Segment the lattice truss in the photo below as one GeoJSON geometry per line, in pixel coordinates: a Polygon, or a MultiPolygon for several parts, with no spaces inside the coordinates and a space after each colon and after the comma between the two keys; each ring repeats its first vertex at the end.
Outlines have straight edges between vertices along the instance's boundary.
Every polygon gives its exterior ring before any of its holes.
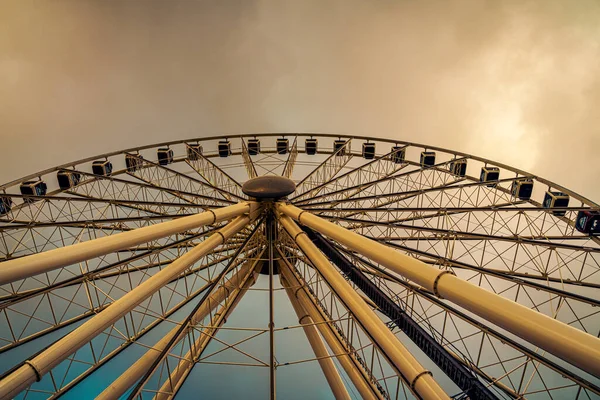
{"type": "MultiPolygon", "coordinates": [[[[581,212],[600,213],[600,206],[558,185],[522,171],[477,157],[411,143],[368,138],[376,146],[374,157],[365,157],[363,150],[367,138],[312,134],[264,134],[196,139],[125,150],[53,168],[0,187],[0,204],[11,204],[0,213],[0,265],[40,253],[144,228],[245,202],[242,183],[257,176],[280,175],[292,179],[297,186],[288,203],[501,296],[593,336],[600,337],[600,240],[574,226],[581,212]],[[40,179],[49,185],[46,194],[21,194],[20,183],[40,179]],[[551,208],[544,204],[546,191],[563,193],[570,198],[567,206],[551,208]],[[115,166],[111,174],[94,174],[91,161],[105,158],[115,166]],[[59,188],[56,173],[77,173],[80,178],[69,187],[59,188]],[[533,182],[530,199],[514,192],[515,182],[533,182]],[[498,179],[481,180],[481,168],[498,167],[498,179]],[[174,151],[174,158],[165,163],[156,153],[166,147],[174,151]],[[319,139],[316,155],[306,153],[306,139],[319,139]],[[227,158],[219,155],[218,144],[225,139],[231,144],[227,158]],[[250,139],[260,139],[260,151],[255,155],[248,147],[250,139]],[[435,161],[424,164],[420,153],[435,151],[435,161]],[[277,139],[289,139],[285,153],[278,146],[277,139]],[[467,165],[462,173],[454,167],[464,161],[467,165]],[[125,162],[125,157],[135,160],[135,168],[125,162]]],[[[346,302],[279,222],[275,222],[276,240],[268,241],[267,212],[263,210],[242,228],[209,251],[87,341],[15,396],[20,399],[84,398],[97,395],[130,372],[138,360],[151,359],[121,395],[125,398],[185,398],[190,396],[268,398],[273,390],[282,398],[297,396],[326,398],[334,396],[320,367],[324,358],[331,359],[351,399],[367,392],[375,399],[419,399],[419,395],[346,302]],[[319,334],[328,355],[319,357],[305,335],[308,326],[319,334]],[[292,297],[296,297],[305,315],[298,315],[292,297]]],[[[459,399],[469,396],[440,360],[431,359],[430,343],[434,343],[496,399],[600,399],[600,377],[583,370],[374,261],[338,241],[325,238],[336,251],[419,329],[417,334],[391,317],[365,288],[331,258],[331,264],[393,334],[427,368],[446,393],[459,399]]],[[[0,371],[3,380],[59,340],[82,326],[161,271],[171,267],[203,243],[221,235],[233,218],[220,221],[216,221],[12,281],[0,285],[0,371]]]]}

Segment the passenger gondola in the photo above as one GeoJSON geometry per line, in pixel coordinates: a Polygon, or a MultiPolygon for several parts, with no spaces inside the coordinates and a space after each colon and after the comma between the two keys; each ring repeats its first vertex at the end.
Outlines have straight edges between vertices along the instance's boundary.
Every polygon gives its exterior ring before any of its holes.
{"type": "Polygon", "coordinates": [[[369,142],[367,142],[362,144],[362,154],[365,159],[373,159],[375,155],[375,143],[369,142]]]}
{"type": "Polygon", "coordinates": [[[75,186],[79,183],[81,178],[81,174],[75,171],[66,170],[62,170],[57,173],[57,178],[59,185],[62,190],[66,190],[71,188],[75,186]]]}
{"type": "Polygon", "coordinates": [[[436,153],[432,151],[423,151],[422,153],[421,151],[420,162],[421,166],[430,167],[435,165],[436,155],[436,153]]]}
{"type": "Polygon", "coordinates": [[[198,160],[200,155],[202,155],[203,150],[202,146],[198,143],[186,143],[186,148],[188,160],[198,160]]]}
{"type": "Polygon", "coordinates": [[[94,161],[92,164],[92,170],[94,174],[104,176],[110,176],[112,173],[113,167],[111,162],[107,160],[97,160],[99,161],[94,161]]]}
{"type": "Polygon", "coordinates": [[[307,138],[305,141],[305,150],[306,154],[310,155],[314,155],[317,153],[318,149],[318,140],[314,138],[307,138]]]}
{"type": "MultiPolygon", "coordinates": [[[[20,191],[22,195],[29,196],[42,196],[46,195],[47,191],[47,187],[46,183],[41,180],[35,181],[29,181],[23,182],[20,186],[20,191]]],[[[23,200],[28,203],[36,201],[36,199],[29,197],[24,197],[23,200]]]]}
{"type": "Polygon", "coordinates": [[[174,157],[173,152],[173,150],[169,148],[160,148],[157,150],[157,154],[158,160],[160,165],[167,165],[173,162],[174,157]]]}

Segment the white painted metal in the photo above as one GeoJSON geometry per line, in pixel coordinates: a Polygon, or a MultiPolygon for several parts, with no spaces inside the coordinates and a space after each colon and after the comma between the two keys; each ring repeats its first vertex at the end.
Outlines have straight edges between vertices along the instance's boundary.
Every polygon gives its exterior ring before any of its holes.
{"type": "MultiPolygon", "coordinates": [[[[0,382],[0,399],[11,398],[43,376],[62,361],[72,354],[120,318],[138,305],[209,252],[239,231],[251,221],[249,216],[239,216],[227,225],[169,265],[114,302],[114,303],[42,352],[5,377],[0,382]]],[[[236,213],[247,211],[251,208],[251,204],[245,203],[242,209],[235,209],[236,213]]]]}
{"type": "Polygon", "coordinates": [[[281,224],[311,261],[331,288],[344,302],[350,310],[390,361],[392,365],[404,378],[415,393],[425,399],[449,399],[449,397],[433,378],[430,372],[426,370],[410,352],[386,326],[383,322],[370,308],[360,296],[336,270],[325,256],[321,253],[307,236],[288,215],[280,215],[279,220],[281,224]]]}
{"type": "Polygon", "coordinates": [[[600,376],[600,339],[580,330],[456,277],[448,271],[438,269],[377,242],[364,237],[289,204],[278,203],[277,208],[280,212],[329,237],[424,287],[435,294],[452,302],[474,313],[566,361],[596,376],[600,376]]]}
{"type": "MultiPolygon", "coordinates": [[[[169,343],[177,333],[179,326],[178,324],[141,357],[116,380],[103,391],[97,398],[106,400],[119,398],[123,394],[136,382],[143,376],[165,349],[167,349],[169,343]]],[[[203,319],[228,297],[231,299],[239,290],[240,286],[253,271],[253,262],[246,262],[236,273],[213,293],[205,299],[203,303],[194,314],[189,322],[188,328],[182,331],[172,344],[171,348],[184,338],[189,330],[203,319]]]]}
{"type": "MultiPolygon", "coordinates": [[[[258,262],[263,256],[259,256],[258,258],[247,261],[244,267],[247,270],[243,279],[229,280],[223,289],[228,292],[228,301],[212,316],[211,326],[205,328],[183,358],[180,359],[178,365],[173,368],[171,373],[154,397],[157,400],[165,400],[173,397],[184,381],[195,364],[193,361],[205,348],[218,330],[221,324],[234,309],[241,299],[246,290],[254,284],[259,273],[259,269],[262,264],[258,262]]],[[[238,273],[236,278],[239,278],[240,273],[238,273]]],[[[221,295],[225,295],[224,291],[221,295]]]]}
{"type": "Polygon", "coordinates": [[[230,206],[211,210],[201,213],[137,229],[51,250],[4,262],[0,266],[0,285],[5,284],[80,262],[126,248],[138,245],[177,233],[233,218],[244,213],[254,210],[258,205],[254,202],[244,202],[230,206]]]}
{"type": "MultiPolygon", "coordinates": [[[[350,396],[332,359],[316,328],[312,319],[303,308],[294,294],[293,289],[286,280],[282,277],[282,284],[298,317],[300,323],[315,354],[318,359],[319,364],[334,395],[336,399],[345,399],[350,400],[350,396]]],[[[280,270],[288,267],[283,267],[280,262],[280,270]]]]}
{"type": "Polygon", "coordinates": [[[340,363],[363,399],[369,400],[380,399],[384,397],[374,395],[379,393],[367,383],[368,377],[362,374],[355,365],[340,341],[335,332],[325,320],[317,308],[310,299],[308,295],[305,291],[305,287],[299,280],[291,270],[287,264],[281,263],[283,267],[279,270],[282,275],[291,286],[295,288],[294,295],[304,309],[315,323],[317,328],[340,363]]]}

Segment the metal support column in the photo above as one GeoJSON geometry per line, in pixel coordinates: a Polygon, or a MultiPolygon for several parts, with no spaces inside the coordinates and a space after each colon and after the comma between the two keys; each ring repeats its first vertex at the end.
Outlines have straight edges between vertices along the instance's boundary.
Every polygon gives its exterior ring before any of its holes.
{"type": "Polygon", "coordinates": [[[336,399],[351,399],[335,365],[316,328],[314,322],[301,305],[294,294],[294,288],[281,275],[281,282],[284,287],[300,323],[311,346],[318,360],[320,366],[333,393],[336,399]]]}
{"type": "Polygon", "coordinates": [[[449,397],[433,378],[431,372],[426,370],[387,327],[377,315],[368,307],[364,301],[335,269],[300,228],[296,224],[288,215],[280,215],[279,220],[281,224],[310,260],[330,287],[342,300],[378,346],[382,350],[394,369],[398,372],[407,383],[410,388],[416,395],[426,399],[449,399],[449,397]]]}
{"type": "Polygon", "coordinates": [[[119,250],[127,248],[185,231],[236,217],[242,214],[254,211],[259,205],[254,202],[244,202],[230,206],[207,211],[202,213],[173,220],[129,231],[43,252],[4,262],[0,266],[0,285],[5,284],[97,257],[119,250]]]}
{"type": "MultiPolygon", "coordinates": [[[[132,310],[138,305],[206,254],[211,251],[239,231],[251,221],[250,216],[240,216],[175,261],[169,266],[161,270],[116,301],[111,305],[95,316],[30,360],[26,360],[23,364],[0,382],[0,398],[9,398],[15,396],[24,389],[36,381],[40,381],[45,374],[124,315],[132,310]]],[[[249,208],[246,202],[246,209],[249,208]]]]}
{"type": "Polygon", "coordinates": [[[273,209],[271,208],[268,212],[266,219],[266,235],[268,244],[268,257],[269,279],[269,354],[270,386],[270,399],[273,400],[276,398],[276,382],[274,336],[274,313],[273,290],[274,258],[274,244],[276,236],[276,222],[273,209]]]}
{"type": "Polygon", "coordinates": [[[246,262],[251,266],[249,272],[242,281],[230,286],[228,281],[225,287],[229,295],[225,303],[213,317],[210,326],[205,327],[198,338],[186,354],[175,367],[165,381],[153,399],[160,400],[165,400],[173,398],[195,365],[195,361],[202,353],[211,340],[242,298],[248,288],[252,286],[256,281],[258,270],[261,266],[260,259],[264,256],[264,252],[260,252],[262,253],[254,260],[246,262]]]}
{"type": "Polygon", "coordinates": [[[429,290],[437,296],[444,298],[472,312],[589,373],[600,377],[600,339],[589,334],[466,281],[458,278],[448,270],[440,270],[382,244],[364,237],[289,204],[277,203],[278,210],[284,214],[354,250],[429,290]]]}
{"type": "MultiPolygon", "coordinates": [[[[235,293],[231,290],[241,285],[252,272],[252,263],[246,262],[239,270],[239,271],[213,293],[205,297],[199,305],[187,323],[183,321],[187,326],[180,330],[181,325],[177,325],[169,332],[122,374],[97,397],[97,399],[109,399],[118,398],[126,392],[133,384],[139,380],[160,357],[172,348],[185,337],[188,332],[211,312],[228,297],[231,297],[230,292],[235,293]]],[[[228,269],[227,267],[223,272],[223,275],[228,269]]]]}
{"type": "Polygon", "coordinates": [[[370,379],[368,373],[360,363],[355,359],[351,353],[351,349],[346,348],[345,341],[337,335],[341,334],[328,323],[316,304],[312,300],[310,295],[307,291],[307,287],[303,279],[294,273],[293,268],[286,259],[282,259],[280,263],[280,275],[287,281],[290,286],[295,288],[294,295],[297,299],[302,307],[315,323],[318,330],[336,357],[363,399],[371,400],[378,399],[384,399],[378,388],[370,379]]]}
{"type": "Polygon", "coordinates": [[[388,296],[326,239],[318,233],[307,227],[302,227],[312,241],[361,291],[367,295],[369,300],[400,329],[459,387],[468,395],[471,400],[493,400],[498,399],[486,385],[479,381],[476,374],[472,372],[457,359],[439,343],[395,302],[388,296]]]}

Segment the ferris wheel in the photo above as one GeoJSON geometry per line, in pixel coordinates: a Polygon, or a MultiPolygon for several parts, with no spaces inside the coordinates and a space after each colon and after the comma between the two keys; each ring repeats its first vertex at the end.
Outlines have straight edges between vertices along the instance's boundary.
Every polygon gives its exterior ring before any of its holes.
{"type": "Polygon", "coordinates": [[[556,184],[512,167],[475,156],[421,144],[359,136],[293,133],[210,137],[162,143],[105,154],[56,167],[0,186],[0,398],[35,399],[62,398],[188,398],[305,399],[309,398],[368,399],[600,399],[600,205],[556,184]]]}

